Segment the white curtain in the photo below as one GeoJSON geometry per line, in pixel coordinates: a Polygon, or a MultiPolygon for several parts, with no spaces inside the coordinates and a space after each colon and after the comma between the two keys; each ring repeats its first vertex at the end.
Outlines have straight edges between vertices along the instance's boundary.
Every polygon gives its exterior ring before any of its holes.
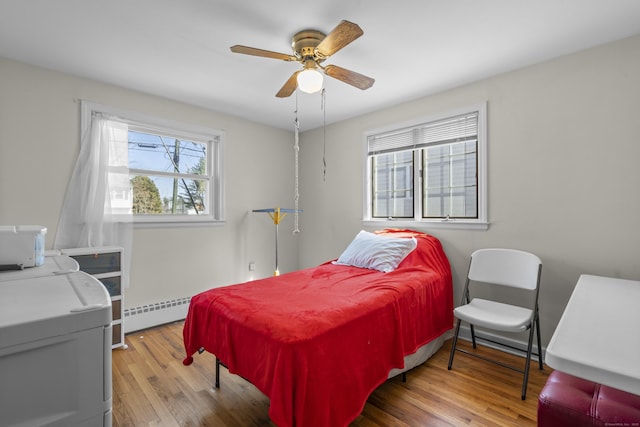
{"type": "Polygon", "coordinates": [[[132,192],[129,179],[128,160],[128,127],[126,123],[108,119],[94,113],[91,117],[90,126],[83,131],[80,151],[66,194],[54,243],[54,249],[86,247],[119,246],[123,248],[122,284],[124,288],[128,287],[132,244],[132,192]]]}

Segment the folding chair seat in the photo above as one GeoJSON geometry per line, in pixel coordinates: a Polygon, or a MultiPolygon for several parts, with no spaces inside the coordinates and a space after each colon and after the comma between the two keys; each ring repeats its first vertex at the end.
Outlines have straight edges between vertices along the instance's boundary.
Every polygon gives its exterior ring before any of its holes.
{"type": "Polygon", "coordinates": [[[523,373],[522,400],[526,399],[526,394],[533,343],[534,329],[537,336],[537,342],[539,369],[543,369],[539,323],[538,298],[542,266],[541,260],[536,256],[527,252],[511,249],[492,248],[476,250],[471,256],[461,304],[454,309],[454,315],[457,319],[448,366],[451,371],[455,352],[459,351],[519,372],[523,373]],[[473,347],[477,347],[476,339],[490,342],[497,346],[504,346],[527,353],[524,370],[456,347],[462,321],[469,324],[473,347]],[[485,288],[498,287],[508,287],[518,289],[527,294],[529,304],[515,305],[487,298],[472,297],[471,288],[476,289],[480,282],[485,288]],[[529,331],[528,344],[526,350],[508,345],[476,334],[475,326],[485,330],[515,333],[529,331]]]}

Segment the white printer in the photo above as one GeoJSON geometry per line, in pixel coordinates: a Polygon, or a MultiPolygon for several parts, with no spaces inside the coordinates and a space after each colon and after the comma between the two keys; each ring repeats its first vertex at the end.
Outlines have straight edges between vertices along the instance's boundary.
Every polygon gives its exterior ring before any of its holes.
{"type": "Polygon", "coordinates": [[[111,325],[111,304],[108,292],[98,280],[79,270],[76,261],[66,256],[46,256],[41,265],[18,271],[0,271],[0,423],[3,427],[16,426],[112,426],[111,325]]]}

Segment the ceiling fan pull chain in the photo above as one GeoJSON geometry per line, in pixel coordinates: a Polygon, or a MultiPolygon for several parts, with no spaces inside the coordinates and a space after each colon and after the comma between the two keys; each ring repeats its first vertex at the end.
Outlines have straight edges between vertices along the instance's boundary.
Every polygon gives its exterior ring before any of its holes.
{"type": "Polygon", "coordinates": [[[326,160],[326,106],[325,87],[321,91],[321,108],[323,112],[323,181],[326,181],[326,169],[327,165],[326,160]]]}
{"type": "Polygon", "coordinates": [[[298,95],[296,92],[296,106],[295,110],[294,131],[294,156],[295,160],[294,169],[295,180],[294,185],[294,228],[293,233],[294,235],[300,233],[299,226],[299,157],[299,132],[298,109],[298,95]]]}

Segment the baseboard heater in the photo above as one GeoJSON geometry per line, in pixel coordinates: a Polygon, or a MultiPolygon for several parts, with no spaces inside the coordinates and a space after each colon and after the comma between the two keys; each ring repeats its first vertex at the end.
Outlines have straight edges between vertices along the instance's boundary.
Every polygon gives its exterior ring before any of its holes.
{"type": "Polygon", "coordinates": [[[187,314],[191,297],[185,297],[141,306],[124,309],[124,332],[127,333],[144,329],[180,320],[185,319],[187,314]]]}

